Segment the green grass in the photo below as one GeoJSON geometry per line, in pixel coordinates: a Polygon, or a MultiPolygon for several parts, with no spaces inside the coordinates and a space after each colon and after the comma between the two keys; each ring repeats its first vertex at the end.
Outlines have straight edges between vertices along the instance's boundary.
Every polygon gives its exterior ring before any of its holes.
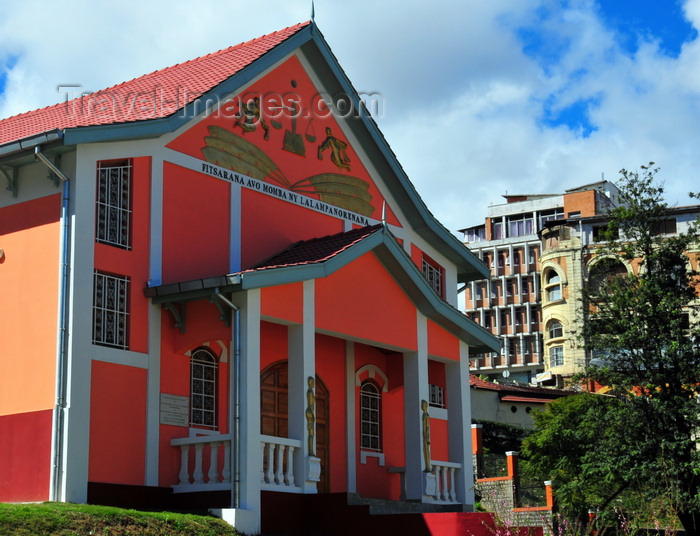
{"type": "Polygon", "coordinates": [[[0,504],[0,536],[81,536],[85,535],[114,536],[165,536],[176,535],[199,536],[236,536],[236,531],[224,521],[213,517],[167,512],[146,512],[101,506],[58,503],[16,504],[0,504]]]}

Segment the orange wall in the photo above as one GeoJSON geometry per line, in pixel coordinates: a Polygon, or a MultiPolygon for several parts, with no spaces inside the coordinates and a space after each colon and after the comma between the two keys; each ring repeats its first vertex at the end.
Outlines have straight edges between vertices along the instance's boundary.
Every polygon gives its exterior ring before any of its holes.
{"type": "Polygon", "coordinates": [[[303,322],[303,283],[295,283],[295,284],[272,286],[274,287],[266,287],[261,289],[261,315],[281,319],[299,324],[303,322]]]}
{"type": "Polygon", "coordinates": [[[143,485],[145,477],[145,455],[147,371],[143,369],[93,361],[91,384],[97,388],[91,389],[89,477],[89,481],[122,484],[143,485]]]}
{"type": "Polygon", "coordinates": [[[316,335],[316,373],[325,384],[329,394],[330,420],[329,431],[330,465],[329,472],[331,492],[347,492],[347,467],[346,460],[347,456],[346,411],[345,351],[345,341],[340,339],[322,335],[316,335]]]}
{"type": "Polygon", "coordinates": [[[428,319],[428,353],[432,356],[437,356],[459,361],[459,339],[434,322],[428,319]]]}
{"type": "Polygon", "coordinates": [[[586,217],[596,215],[595,199],[596,193],[595,189],[582,192],[569,193],[564,196],[564,211],[567,218],[570,213],[579,212],[581,217],[586,217]]]}
{"type": "Polygon", "coordinates": [[[0,416],[0,482],[0,502],[26,502],[45,501],[49,499],[51,454],[52,409],[5,416],[0,416]]]}
{"type": "MultiPolygon", "coordinates": [[[[190,357],[185,354],[209,342],[208,348],[219,358],[217,387],[219,391],[217,421],[221,433],[228,433],[229,416],[228,391],[232,354],[230,342],[232,331],[219,318],[219,311],[213,304],[203,301],[187,303],[187,328],[185,333],[181,334],[178,329],[174,328],[172,314],[163,310],[163,342],[161,350],[161,393],[190,397],[190,357]],[[226,353],[226,362],[220,361],[224,350],[219,342],[223,342],[226,353]]],[[[189,428],[169,425],[160,425],[159,450],[160,454],[159,473],[160,486],[169,486],[177,483],[180,466],[180,449],[170,445],[171,439],[187,436],[189,428]]]]}
{"type": "Polygon", "coordinates": [[[143,290],[146,286],[149,272],[150,221],[151,157],[133,158],[132,210],[131,235],[131,249],[128,250],[104,244],[95,243],[95,269],[106,272],[129,277],[129,350],[146,353],[148,349],[148,300],[144,295],[143,290]]]}
{"type": "Polygon", "coordinates": [[[396,474],[387,474],[387,468],[394,466],[405,466],[404,395],[402,357],[398,354],[386,354],[373,347],[361,344],[355,344],[355,366],[357,370],[367,364],[374,364],[386,374],[389,380],[388,392],[382,392],[382,447],[385,458],[385,467],[379,466],[377,458],[367,457],[367,464],[361,464],[360,445],[359,385],[355,387],[355,400],[357,401],[355,410],[356,428],[356,479],[357,491],[361,496],[397,500],[400,495],[400,476],[396,474]]]}
{"type": "Polygon", "coordinates": [[[5,252],[0,264],[0,294],[3,305],[0,309],[0,337],[3,347],[4,358],[0,360],[0,415],[30,412],[52,408],[54,404],[59,270],[60,193],[0,209],[0,247],[5,252]]]}
{"type": "Polygon", "coordinates": [[[229,270],[230,202],[230,185],[223,181],[165,162],[164,167],[163,204],[163,259],[162,276],[163,284],[226,274],[229,270]]]}
{"type": "Polygon", "coordinates": [[[287,201],[281,200],[256,192],[242,189],[242,200],[241,219],[242,239],[241,268],[247,269],[282,251],[297,241],[343,232],[343,224],[342,220],[297,206],[287,201]]]}
{"type": "Polygon", "coordinates": [[[317,328],[345,334],[357,338],[376,341],[409,349],[415,349],[417,344],[416,318],[416,308],[392,277],[371,251],[326,278],[316,279],[316,318],[317,328]]]}

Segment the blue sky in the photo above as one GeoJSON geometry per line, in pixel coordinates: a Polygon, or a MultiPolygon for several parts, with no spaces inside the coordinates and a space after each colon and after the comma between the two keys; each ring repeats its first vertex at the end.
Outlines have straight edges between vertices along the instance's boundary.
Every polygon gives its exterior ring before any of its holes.
{"type": "MultiPolygon", "coordinates": [[[[652,160],[659,165],[670,203],[688,204],[687,191],[698,188],[700,121],[700,0],[498,0],[444,0],[427,10],[425,0],[315,0],[316,21],[357,91],[381,94],[384,112],[375,120],[430,210],[452,231],[481,222],[489,205],[503,203],[502,194],[558,192],[604,178],[615,179],[621,168],[633,169],[652,160]]],[[[4,117],[62,101],[58,85],[77,85],[89,92],[309,19],[311,10],[310,0],[234,0],[227,2],[200,0],[194,10],[191,2],[155,0],[145,3],[134,0],[91,2],[87,0],[4,0],[0,5],[0,117],[4,117]]]]}

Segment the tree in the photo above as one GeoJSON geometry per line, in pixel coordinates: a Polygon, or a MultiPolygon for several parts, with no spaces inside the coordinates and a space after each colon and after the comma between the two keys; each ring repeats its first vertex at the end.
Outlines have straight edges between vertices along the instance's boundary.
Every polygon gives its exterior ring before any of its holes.
{"type": "Polygon", "coordinates": [[[611,387],[616,402],[580,401],[581,406],[560,415],[544,413],[523,449],[540,472],[551,472],[560,489],[556,496],[568,516],[581,522],[584,506],[604,510],[627,494],[670,504],[688,535],[700,533],[700,452],[697,447],[700,430],[700,322],[696,311],[700,286],[697,271],[690,268],[698,262],[698,224],[690,225],[687,232],[672,235],[665,233],[670,209],[663,199],[663,188],[654,182],[658,169],[651,163],[637,171],[622,170],[618,186],[621,192],[619,207],[610,212],[607,230],[602,234],[606,244],[598,252],[582,297],[585,315],[580,329],[588,355],[595,357],[583,378],[611,387]],[[547,441],[548,433],[571,439],[570,444],[547,441]]]}
{"type": "Polygon", "coordinates": [[[552,481],[559,519],[567,524],[566,529],[559,532],[584,534],[589,533],[590,511],[596,511],[598,516],[596,528],[598,534],[614,514],[613,508],[624,495],[628,496],[635,490],[627,478],[632,465],[632,454],[630,448],[635,442],[641,429],[628,426],[623,403],[617,398],[586,393],[579,393],[548,403],[545,409],[534,413],[534,430],[523,442],[521,453],[523,473],[531,478],[552,481]],[[619,432],[626,428],[625,435],[619,432]]]}
{"type": "Polygon", "coordinates": [[[584,291],[584,309],[589,312],[582,330],[589,354],[605,356],[587,371],[589,378],[614,388],[613,392],[623,401],[627,422],[642,426],[645,434],[637,438],[628,474],[621,476],[628,482],[647,483],[646,490],[650,497],[663,495],[671,502],[687,534],[697,534],[700,529],[700,458],[696,442],[700,421],[700,323],[695,315],[700,288],[697,271],[691,269],[690,257],[698,258],[698,230],[696,222],[685,233],[664,235],[669,208],[663,199],[663,187],[656,184],[655,176],[659,169],[651,163],[637,172],[622,170],[620,179],[621,205],[611,212],[606,236],[608,245],[598,254],[611,259],[619,258],[637,269],[634,273],[620,273],[613,261],[602,266],[604,276],[599,284],[584,291]]]}

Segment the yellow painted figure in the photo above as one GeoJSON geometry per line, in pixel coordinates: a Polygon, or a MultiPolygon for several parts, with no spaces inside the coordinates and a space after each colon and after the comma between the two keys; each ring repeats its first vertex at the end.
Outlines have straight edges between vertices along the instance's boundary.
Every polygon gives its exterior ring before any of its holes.
{"type": "Polygon", "coordinates": [[[308,439],[308,450],[310,456],[315,456],[315,381],[313,377],[308,377],[307,402],[307,408],[305,413],[307,421],[308,439]]]}
{"type": "Polygon", "coordinates": [[[323,159],[323,153],[325,150],[330,148],[331,152],[331,160],[340,170],[350,170],[349,159],[346,151],[347,143],[334,137],[330,127],[326,127],[326,138],[318,148],[318,158],[319,160],[323,159]]]}

